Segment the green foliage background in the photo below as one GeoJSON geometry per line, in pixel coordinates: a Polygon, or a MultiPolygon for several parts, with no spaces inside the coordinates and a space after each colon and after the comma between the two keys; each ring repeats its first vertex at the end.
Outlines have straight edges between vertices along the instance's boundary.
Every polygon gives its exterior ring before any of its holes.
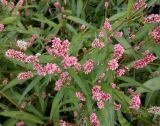
{"type": "Polygon", "coordinates": [[[80,118],[83,114],[87,116],[87,122],[81,125],[90,126],[89,117],[90,113],[96,111],[101,122],[101,126],[157,126],[159,117],[158,116],[147,113],[147,108],[151,106],[160,106],[160,77],[149,78],[149,75],[152,75],[154,71],[160,71],[160,64],[159,60],[160,56],[160,46],[155,44],[148,34],[155,27],[159,24],[144,24],[142,17],[157,11],[156,13],[160,13],[160,4],[158,0],[145,0],[148,5],[147,9],[141,9],[134,13],[131,11],[135,0],[109,0],[109,9],[104,9],[104,0],[58,0],[63,7],[64,5],[64,11],[62,14],[59,8],[56,9],[53,4],[56,0],[26,0],[22,8],[15,7],[11,14],[9,11],[9,6],[6,7],[0,4],[0,23],[5,24],[5,30],[0,33],[0,93],[1,97],[0,102],[0,126],[14,126],[17,120],[23,120],[26,126],[31,126],[42,125],[47,126],[52,125],[56,126],[59,119],[63,118],[76,125],[83,122],[80,118]],[[57,93],[54,90],[54,84],[58,77],[52,76],[40,77],[35,74],[32,79],[24,80],[21,81],[16,78],[17,74],[23,71],[32,70],[31,65],[24,64],[15,60],[8,59],[4,56],[6,50],[12,48],[17,49],[16,44],[17,40],[21,39],[28,41],[34,33],[40,36],[35,42],[34,45],[27,50],[25,54],[32,54],[41,53],[40,59],[40,63],[44,64],[50,62],[60,64],[59,60],[52,57],[45,52],[45,46],[50,39],[51,34],[52,35],[59,37],[63,40],[66,39],[70,40],[71,44],[70,49],[70,54],[78,57],[80,63],[84,63],[88,59],[93,59],[96,63],[103,64],[99,67],[95,67],[94,72],[88,75],[83,74],[83,72],[75,73],[75,71],[71,69],[67,70],[73,79],[71,86],[63,86],[62,90],[57,93]],[[112,71],[105,71],[107,61],[112,57],[113,47],[114,43],[120,43],[125,49],[125,55],[120,64],[130,67],[132,69],[124,76],[114,78],[115,73],[112,71]],[[102,84],[102,89],[108,92],[112,95],[112,99],[108,102],[103,110],[97,110],[91,98],[91,87],[95,84],[98,79],[98,76],[103,72],[107,73],[102,84]],[[98,34],[103,24],[106,17],[108,17],[113,29],[105,34],[104,41],[107,48],[99,49],[94,49],[91,47],[91,43],[98,34]],[[136,70],[132,68],[134,61],[142,57],[141,53],[145,50],[149,50],[159,58],[155,62],[140,70],[136,70]],[[142,106],[140,110],[136,111],[129,109],[130,96],[126,93],[120,92],[122,91],[127,92],[127,87],[131,87],[138,92],[142,93],[142,106]],[[78,106],[79,102],[75,95],[76,90],[79,90],[83,92],[87,99],[86,105],[84,110],[80,110],[78,106]],[[124,37],[119,38],[113,37],[111,44],[108,44],[108,36],[116,32],[117,31],[124,31],[124,37]],[[116,113],[112,107],[115,100],[122,104],[122,109],[116,113]],[[139,52],[137,52],[132,48],[142,40],[146,42],[139,52]],[[32,101],[32,104],[26,106],[23,112],[18,111],[23,101],[32,101]],[[121,90],[110,88],[110,83],[116,82],[121,90]],[[9,83],[5,86],[1,83],[5,77],[9,78],[9,83]],[[45,92],[50,94],[46,99],[42,98],[42,93],[45,92]],[[78,111],[78,117],[73,120],[73,111],[78,111]],[[80,27],[83,23],[86,27],[85,30],[81,32],[80,27]],[[132,35],[136,35],[133,40],[128,38],[132,35]],[[128,28],[131,28],[131,34],[128,33],[128,28]],[[16,16],[17,10],[20,14],[20,16],[16,16]],[[156,3],[157,8],[153,7],[156,3]]]}

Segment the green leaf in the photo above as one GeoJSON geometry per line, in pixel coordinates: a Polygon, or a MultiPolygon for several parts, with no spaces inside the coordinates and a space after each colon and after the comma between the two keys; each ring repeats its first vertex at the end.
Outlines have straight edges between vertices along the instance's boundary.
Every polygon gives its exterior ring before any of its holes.
{"type": "Polygon", "coordinates": [[[124,17],[126,13],[127,12],[120,12],[114,15],[109,18],[109,21],[112,21],[110,22],[118,20],[124,17]]]}
{"type": "Polygon", "coordinates": [[[2,90],[2,91],[6,91],[6,90],[11,88],[19,84],[21,84],[25,82],[26,81],[27,81],[27,79],[25,80],[18,80],[17,78],[15,79],[14,79],[7,84],[2,90]]]}
{"type": "Polygon", "coordinates": [[[50,120],[54,119],[52,120],[57,121],[59,120],[59,106],[61,99],[62,99],[65,92],[66,91],[64,87],[62,87],[62,88],[56,95],[53,100],[50,114],[50,120]]]}
{"type": "Polygon", "coordinates": [[[131,14],[133,9],[133,6],[135,2],[135,0],[129,0],[127,8],[127,16],[128,18],[131,14]]]}
{"type": "Polygon", "coordinates": [[[114,117],[115,119],[114,115],[115,113],[112,105],[110,104],[112,104],[111,101],[110,99],[110,101],[106,103],[105,108],[100,111],[100,117],[99,117],[101,121],[101,126],[114,126],[114,117]]]}
{"type": "Polygon", "coordinates": [[[39,84],[35,85],[35,90],[38,95],[39,103],[40,103],[42,112],[45,112],[45,102],[42,96],[42,92],[39,85],[37,85],[39,84]]]}
{"type": "Polygon", "coordinates": [[[75,28],[71,25],[67,23],[66,24],[66,28],[75,34],[77,34],[77,32],[75,28]]]}
{"type": "Polygon", "coordinates": [[[147,81],[143,84],[143,86],[151,90],[148,90],[142,87],[140,87],[135,91],[138,92],[142,93],[146,92],[150,92],[155,91],[160,89],[160,77],[156,77],[156,78],[151,79],[147,81]]]}
{"type": "Polygon", "coordinates": [[[73,55],[77,55],[79,50],[81,49],[82,45],[82,37],[83,37],[81,33],[74,35],[71,41],[70,50],[70,54],[73,55]]]}
{"type": "Polygon", "coordinates": [[[82,0],[78,0],[77,3],[77,17],[80,17],[83,7],[83,1],[82,0]]]}
{"type": "Polygon", "coordinates": [[[14,118],[20,120],[27,121],[33,123],[39,124],[43,124],[43,121],[38,118],[35,116],[29,113],[17,111],[3,111],[5,112],[0,112],[1,117],[2,116],[14,118]]]}
{"type": "Polygon", "coordinates": [[[27,93],[37,84],[39,83],[39,81],[43,78],[40,76],[36,77],[33,79],[33,80],[27,87],[24,91],[21,97],[18,102],[20,104],[24,98],[27,93]]]}
{"type": "Polygon", "coordinates": [[[11,118],[7,120],[3,123],[3,126],[15,126],[17,121],[18,120],[13,119],[15,118],[11,118]]]}
{"type": "Polygon", "coordinates": [[[89,88],[88,88],[87,84],[85,84],[79,76],[71,69],[69,70],[68,71],[70,75],[71,77],[72,75],[72,77],[76,83],[82,91],[86,97],[87,99],[86,103],[87,102],[88,113],[89,112],[90,114],[92,110],[92,106],[91,97],[88,92],[89,92],[89,88]]]}
{"type": "Polygon", "coordinates": [[[39,56],[40,63],[46,63],[50,62],[54,60],[54,57],[50,55],[43,55],[39,56]]]}
{"type": "Polygon", "coordinates": [[[10,24],[17,21],[19,19],[21,19],[17,16],[12,16],[14,17],[10,17],[4,18],[4,19],[0,21],[0,23],[4,24],[8,25],[6,24],[10,24]]]}
{"type": "Polygon", "coordinates": [[[13,99],[10,95],[9,93],[4,92],[0,91],[0,95],[6,98],[8,101],[14,105],[19,109],[20,109],[20,108],[16,102],[15,103],[15,99],[14,101],[13,99]]]}
{"type": "Polygon", "coordinates": [[[118,112],[117,110],[118,119],[121,125],[122,126],[130,126],[130,124],[123,116],[120,110],[118,112]]]}
{"type": "Polygon", "coordinates": [[[57,28],[59,26],[57,24],[51,21],[44,17],[40,17],[38,18],[32,18],[32,19],[40,22],[45,23],[52,27],[57,28]]]}
{"type": "Polygon", "coordinates": [[[77,17],[71,16],[69,16],[65,17],[69,20],[70,20],[76,23],[83,24],[89,27],[90,25],[85,21],[77,17]]]}

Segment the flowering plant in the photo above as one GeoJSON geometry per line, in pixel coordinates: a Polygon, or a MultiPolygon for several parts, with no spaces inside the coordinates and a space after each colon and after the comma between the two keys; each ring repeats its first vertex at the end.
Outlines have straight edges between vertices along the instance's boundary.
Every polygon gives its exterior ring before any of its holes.
{"type": "Polygon", "coordinates": [[[0,86],[0,94],[1,98],[0,107],[0,123],[3,125],[12,125],[21,126],[26,125],[30,126],[41,125],[50,126],[48,125],[61,126],[116,126],[155,125],[159,125],[158,117],[154,116],[159,114],[159,108],[160,102],[156,100],[160,97],[158,94],[160,89],[159,81],[160,81],[159,73],[160,43],[160,17],[159,12],[153,12],[154,9],[159,7],[157,0],[137,0],[121,1],[111,0],[107,1],[103,0],[52,0],[42,1],[44,0],[34,1],[20,0],[17,2],[9,2],[5,0],[1,0],[0,7],[0,38],[1,36],[0,55],[0,81],[2,82],[0,86]]]}

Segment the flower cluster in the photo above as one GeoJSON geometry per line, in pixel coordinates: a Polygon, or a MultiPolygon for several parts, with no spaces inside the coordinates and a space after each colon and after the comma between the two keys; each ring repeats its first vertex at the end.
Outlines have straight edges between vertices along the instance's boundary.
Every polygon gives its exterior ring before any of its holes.
{"type": "Polygon", "coordinates": [[[122,58],[123,52],[124,54],[124,50],[123,46],[119,45],[121,44],[118,44],[114,45],[114,58],[118,60],[121,58],[122,58]]]}
{"type": "Polygon", "coordinates": [[[7,85],[8,83],[8,78],[5,78],[2,82],[3,85],[7,85]]]}
{"type": "Polygon", "coordinates": [[[117,85],[115,83],[111,83],[111,88],[114,89],[115,89],[117,85]]]}
{"type": "Polygon", "coordinates": [[[109,5],[109,2],[106,1],[104,4],[104,7],[107,9],[109,5]]]}
{"type": "Polygon", "coordinates": [[[140,107],[141,103],[140,96],[137,94],[133,96],[130,103],[130,108],[138,110],[140,107]]]}
{"type": "Polygon", "coordinates": [[[117,111],[121,109],[121,104],[114,103],[114,110],[117,111]]]}
{"type": "Polygon", "coordinates": [[[158,106],[152,106],[146,110],[148,111],[148,112],[156,115],[160,115],[160,107],[158,106]]]}
{"type": "Polygon", "coordinates": [[[27,49],[27,42],[22,40],[18,40],[17,43],[17,45],[20,49],[25,50],[27,49]]]}
{"type": "Polygon", "coordinates": [[[62,86],[66,81],[70,81],[71,79],[71,75],[70,77],[68,72],[63,72],[62,74],[61,72],[60,78],[55,82],[55,86],[54,90],[56,91],[60,91],[62,86]]]}
{"type": "Polygon", "coordinates": [[[6,57],[15,59],[22,62],[27,63],[32,63],[39,62],[39,60],[37,56],[30,55],[30,56],[25,55],[23,52],[17,51],[13,49],[8,49],[10,50],[7,50],[5,54],[6,56],[6,57]]]}
{"type": "Polygon", "coordinates": [[[157,27],[156,27],[153,31],[149,33],[153,39],[154,39],[155,43],[160,44],[160,26],[159,26],[157,27]]]}
{"type": "Polygon", "coordinates": [[[123,36],[123,32],[115,32],[114,35],[116,37],[122,37],[123,36]]]}
{"type": "Polygon", "coordinates": [[[92,98],[97,101],[97,104],[98,108],[102,109],[103,107],[104,109],[104,101],[108,101],[111,97],[109,93],[104,93],[106,92],[101,91],[101,87],[97,85],[95,85],[92,89],[92,98]]]}
{"type": "Polygon", "coordinates": [[[100,122],[97,117],[96,113],[92,113],[90,116],[90,121],[93,125],[94,126],[100,126],[100,122]]]}
{"type": "Polygon", "coordinates": [[[93,60],[89,59],[84,65],[83,63],[83,70],[85,74],[87,74],[91,72],[93,70],[94,64],[93,60]]]}
{"type": "Polygon", "coordinates": [[[19,0],[18,2],[18,6],[21,8],[23,6],[24,0],[19,0]]]}
{"type": "Polygon", "coordinates": [[[22,121],[18,121],[17,123],[16,121],[16,126],[24,126],[24,122],[22,121]]]}
{"type": "Polygon", "coordinates": [[[84,101],[86,100],[84,96],[81,92],[76,92],[76,96],[79,100],[84,101]]]}
{"type": "Polygon", "coordinates": [[[33,35],[30,39],[27,44],[29,48],[29,46],[38,38],[38,35],[33,35]]]}
{"type": "Polygon", "coordinates": [[[99,37],[104,37],[104,32],[102,31],[99,32],[99,37]]]}
{"type": "Polygon", "coordinates": [[[14,9],[15,5],[14,2],[10,2],[9,10],[10,12],[14,9]]]}
{"type": "Polygon", "coordinates": [[[119,77],[124,75],[126,71],[126,69],[119,69],[116,71],[116,75],[119,76],[119,77]]]}
{"type": "Polygon", "coordinates": [[[154,61],[156,58],[153,54],[149,54],[147,55],[142,59],[138,60],[134,62],[134,68],[136,69],[145,68],[143,67],[147,66],[148,63],[149,65],[149,63],[154,61]]]}
{"type": "Polygon", "coordinates": [[[113,59],[109,61],[108,64],[108,68],[112,70],[116,70],[117,69],[119,65],[117,60],[115,59],[113,59]]]}
{"type": "Polygon", "coordinates": [[[51,55],[58,57],[64,57],[68,56],[68,52],[70,43],[68,40],[65,40],[63,41],[58,38],[54,38],[52,41],[52,47],[51,49],[48,45],[46,48],[48,53],[51,55]]]}
{"type": "Polygon", "coordinates": [[[103,48],[104,47],[104,43],[100,42],[101,41],[97,38],[93,40],[92,45],[93,48],[103,48]]]}
{"type": "Polygon", "coordinates": [[[1,33],[4,29],[4,25],[2,24],[0,24],[0,31],[1,33]]]}
{"type": "Polygon", "coordinates": [[[137,0],[133,7],[133,10],[136,11],[142,8],[146,8],[147,6],[147,4],[143,1],[145,0],[137,0]]]}
{"type": "Polygon", "coordinates": [[[110,31],[112,28],[110,23],[109,22],[108,18],[106,18],[106,19],[103,26],[105,30],[110,31]]]}
{"type": "Polygon", "coordinates": [[[66,58],[65,56],[61,63],[65,69],[67,69],[71,67],[71,66],[75,66],[77,63],[77,58],[73,56],[68,57],[70,56],[67,56],[66,58]]]}
{"type": "Polygon", "coordinates": [[[2,4],[6,6],[8,3],[6,0],[1,0],[2,4]]]}
{"type": "Polygon", "coordinates": [[[33,73],[30,71],[26,72],[23,72],[18,74],[17,78],[20,80],[28,79],[29,78],[33,77],[33,73]]]}
{"type": "MultiPolygon", "coordinates": [[[[114,58],[110,60],[109,59],[107,71],[108,69],[115,70],[119,67],[118,61],[120,60],[118,59],[121,59],[124,52],[124,50],[123,46],[122,46],[119,44],[115,44],[114,47],[114,58]]],[[[122,72],[121,70],[120,72],[122,72]]]]}
{"type": "Polygon", "coordinates": [[[159,23],[160,23],[160,15],[156,14],[152,14],[150,15],[144,19],[144,22],[147,23],[156,23],[154,22],[159,23]]]}
{"type": "Polygon", "coordinates": [[[37,63],[33,63],[33,69],[36,70],[38,75],[42,76],[46,76],[46,74],[51,74],[56,73],[56,74],[61,72],[60,68],[55,64],[53,63],[48,63],[43,67],[41,64],[37,63]]]}
{"type": "Polygon", "coordinates": [[[25,62],[26,56],[25,54],[19,51],[15,51],[14,49],[9,49],[8,51],[7,49],[5,56],[6,54],[6,57],[15,59],[22,62],[25,62]]]}

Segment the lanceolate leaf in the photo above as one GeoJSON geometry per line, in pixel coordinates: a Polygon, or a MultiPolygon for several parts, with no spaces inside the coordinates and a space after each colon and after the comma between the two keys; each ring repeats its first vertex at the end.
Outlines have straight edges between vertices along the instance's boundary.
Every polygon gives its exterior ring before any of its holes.
{"type": "Polygon", "coordinates": [[[3,111],[5,112],[0,112],[0,114],[1,116],[10,117],[14,118],[19,120],[28,121],[32,123],[40,124],[44,124],[42,123],[44,122],[35,116],[29,113],[17,111],[3,111]]]}
{"type": "Polygon", "coordinates": [[[148,90],[144,88],[140,87],[136,89],[138,90],[135,92],[140,92],[141,93],[146,92],[150,92],[155,91],[160,89],[160,77],[156,77],[156,78],[151,79],[147,81],[143,84],[143,86],[151,90],[148,90]]]}
{"type": "Polygon", "coordinates": [[[21,103],[25,96],[35,85],[39,83],[39,81],[43,78],[39,76],[37,78],[36,76],[33,80],[27,87],[24,91],[21,97],[22,98],[20,98],[18,103],[21,103]]]}

